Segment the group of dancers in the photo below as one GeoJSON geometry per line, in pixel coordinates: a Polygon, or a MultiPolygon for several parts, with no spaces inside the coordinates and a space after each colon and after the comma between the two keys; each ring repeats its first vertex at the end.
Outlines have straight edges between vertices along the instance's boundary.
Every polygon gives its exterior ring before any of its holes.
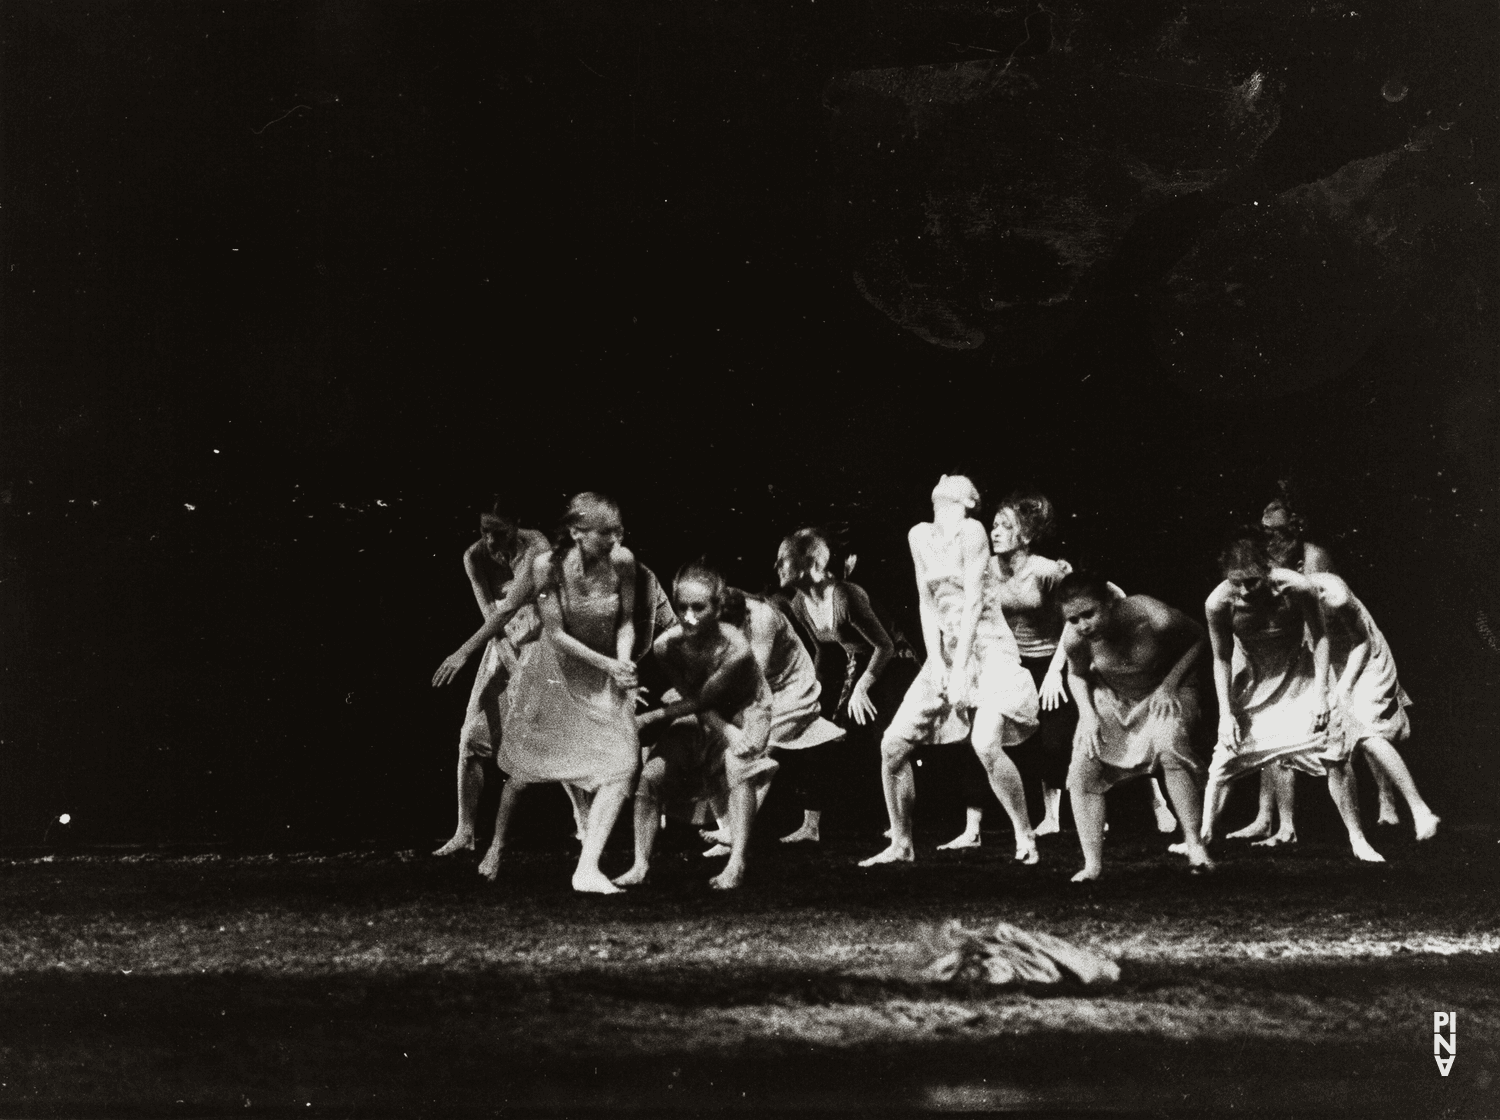
{"type": "Polygon", "coordinates": [[[733,588],[704,560],[685,565],[667,587],[624,546],[620,509],[610,498],[589,491],[571,499],[555,540],[518,526],[497,508],[481,516],[481,537],[463,557],[484,624],[438,668],[432,683],[448,685],[475,656],[480,658],[460,738],[457,829],[438,856],[473,848],[486,759],[506,776],[481,874],[496,877],[517,797],[529,785],[558,781],[569,793],[582,850],[571,882],[575,890],[611,894],[646,880],[663,813],[718,825],[704,835],[728,861],[710,885],[729,890],[742,884],[755,817],[778,771],[802,802],[803,822],[784,842],[817,842],[830,790],[830,748],[880,725],[881,778],[889,820],[888,845],[859,866],[913,861],[914,757],[924,747],[968,740],[974,753],[965,831],[942,848],[979,845],[984,782],[1012,821],[1019,862],[1038,862],[1036,835],[1058,831],[1062,791],[1067,790],[1084,859],[1076,882],[1102,874],[1106,791],[1129,778],[1151,776],[1159,828],[1184,832],[1173,847],[1196,873],[1214,867],[1208,851],[1230,782],[1260,772],[1261,812],[1239,835],[1270,845],[1295,841],[1293,772],[1325,777],[1358,859],[1380,861],[1359,821],[1352,759],[1362,753],[1380,784],[1380,821],[1396,821],[1396,796],[1405,801],[1419,841],[1439,825],[1393,744],[1409,737],[1408,699],[1379,628],[1283,499],[1267,505],[1259,528],[1237,532],[1219,557],[1223,580],[1206,601],[1205,626],[1174,607],[1031,551],[1051,533],[1056,514],[1045,495],[1018,491],[999,504],[989,534],[973,516],[980,496],[968,478],[945,474],[932,492],[932,518],[909,530],[925,659],[887,723],[871,693],[905,642],[858,585],[831,574],[832,548],[822,532],[805,528],[784,539],[776,556],[779,591],[762,597],[733,588]],[[1200,709],[1195,669],[1209,649],[1220,715],[1216,744],[1206,769],[1192,747],[1200,709]],[[633,794],[634,861],[612,881],[598,866],[605,842],[633,794]],[[1034,750],[1041,762],[1044,817],[1034,828],[1013,751],[1034,750]]]}

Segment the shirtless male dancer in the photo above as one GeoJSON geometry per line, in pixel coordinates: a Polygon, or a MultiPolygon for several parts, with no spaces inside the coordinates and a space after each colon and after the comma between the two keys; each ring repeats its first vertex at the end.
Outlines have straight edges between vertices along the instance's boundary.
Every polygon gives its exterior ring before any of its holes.
{"type": "Polygon", "coordinates": [[[1069,686],[1080,710],[1067,781],[1085,863],[1073,882],[1097,879],[1101,875],[1106,791],[1118,782],[1160,771],[1174,810],[1183,827],[1188,858],[1195,872],[1213,867],[1200,838],[1202,797],[1199,764],[1190,751],[1189,732],[1199,713],[1196,688],[1188,673],[1205,648],[1204,629],[1182,612],[1144,594],[1115,599],[1103,578],[1076,571],[1060,580],[1054,592],[1067,624],[1062,638],[1069,668],[1069,686]]]}
{"type": "Polygon", "coordinates": [[[530,604],[534,598],[530,578],[532,558],[547,549],[546,537],[538,531],[517,527],[513,521],[499,513],[499,506],[481,515],[481,538],[464,551],[463,564],[485,623],[456,651],[442,662],[431,681],[435,688],[450,684],[476,652],[485,651],[475,678],[461,733],[457,774],[458,820],[454,836],[432,854],[442,856],[474,848],[474,814],[483,786],[483,760],[493,758],[501,728],[500,700],[516,662],[516,645],[534,637],[541,626],[530,604]]]}

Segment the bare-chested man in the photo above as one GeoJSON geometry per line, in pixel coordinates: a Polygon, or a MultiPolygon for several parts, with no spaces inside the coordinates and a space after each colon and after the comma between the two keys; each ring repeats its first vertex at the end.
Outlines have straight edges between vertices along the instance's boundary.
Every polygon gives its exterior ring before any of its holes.
{"type": "Polygon", "coordinates": [[[480,517],[482,536],[463,555],[464,567],[485,623],[458,650],[443,661],[433,678],[435,688],[450,684],[476,652],[485,650],[471,692],[461,733],[457,777],[458,823],[453,837],[433,854],[443,856],[474,847],[474,813],[483,787],[483,760],[493,757],[501,733],[500,701],[515,663],[515,646],[534,637],[541,627],[531,603],[535,599],[530,577],[533,557],[547,550],[547,541],[542,533],[518,527],[496,507],[480,517]]]}
{"type": "Polygon", "coordinates": [[[1054,593],[1067,624],[1063,637],[1072,691],[1080,706],[1068,784],[1085,863],[1073,882],[1097,879],[1101,873],[1106,790],[1125,779],[1161,772],[1172,806],[1183,825],[1187,856],[1195,870],[1213,867],[1200,838],[1202,795],[1199,764],[1190,751],[1189,733],[1198,715],[1198,698],[1189,671],[1205,648],[1204,630],[1184,613],[1143,594],[1117,599],[1102,578],[1076,571],[1059,582],[1054,593]]]}
{"type": "Polygon", "coordinates": [[[637,717],[642,732],[656,723],[668,722],[641,773],[635,799],[635,859],[632,868],[613,881],[621,887],[642,883],[647,876],[663,804],[712,800],[726,805],[732,848],[727,866],[709,882],[714,889],[734,889],[742,883],[759,791],[774,775],[779,765],[768,756],[773,696],[746,636],[736,628],[720,624],[725,588],[721,575],[699,562],[683,568],[674,582],[673,596],[681,624],[657,639],[653,653],[677,695],[664,707],[637,717]]]}

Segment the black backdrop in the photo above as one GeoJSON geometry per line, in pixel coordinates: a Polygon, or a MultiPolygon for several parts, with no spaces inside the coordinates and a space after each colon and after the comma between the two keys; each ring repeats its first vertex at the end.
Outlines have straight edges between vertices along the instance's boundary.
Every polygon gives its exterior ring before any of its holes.
{"type": "MultiPolygon", "coordinates": [[[[774,4],[8,3],[2,12],[3,208],[3,727],[0,734],[0,841],[32,846],[65,811],[73,834],[98,842],[422,842],[450,826],[453,751],[467,683],[436,694],[427,679],[478,619],[458,563],[482,505],[498,491],[527,523],[550,529],[569,491],[602,488],[624,503],[629,544],[661,572],[705,551],[746,587],[764,584],[779,536],[805,523],[848,522],[865,584],[916,630],[904,536],[940,472],[966,470],[991,497],[1024,480],[1048,489],[1066,516],[1057,553],[1100,563],[1117,582],[1194,610],[1214,582],[1213,549],[1228,526],[1255,516],[1280,477],[1293,477],[1315,528],[1387,632],[1416,705],[1411,764],[1439,813],[1487,817],[1496,797],[1497,677],[1495,318],[1496,33],[1486,4],[1411,4],[1359,11],[1326,4],[947,5],[804,1],[774,4]],[[992,322],[981,345],[933,341],[861,285],[870,231],[911,223],[910,199],[935,190],[921,160],[870,164],[883,126],[846,110],[848,74],[939,72],[1027,82],[1033,120],[1054,87],[1166,57],[1234,78],[1266,74],[1279,119],[1262,146],[1201,189],[1159,192],[1091,260],[1066,298],[1052,301],[1045,267],[1005,257],[1002,307],[1066,308],[1067,322],[992,322]],[[1243,312],[1295,356],[1350,321],[1364,324],[1345,358],[1286,383],[1214,392],[1162,359],[1162,298],[1175,265],[1224,219],[1383,153],[1423,151],[1445,152],[1444,190],[1412,244],[1394,297],[1355,259],[1331,310],[1293,266],[1243,312]]],[[[1126,104],[1109,121],[1121,150],[1172,125],[1126,104]]],[[[971,132],[950,143],[1009,145],[1024,165],[1036,140],[971,132]]],[[[1095,124],[1052,106],[1062,148],[1095,124]]],[[[1244,342],[1208,311],[1207,346],[1244,342]]],[[[962,304],[969,279],[933,280],[962,304]]]]}

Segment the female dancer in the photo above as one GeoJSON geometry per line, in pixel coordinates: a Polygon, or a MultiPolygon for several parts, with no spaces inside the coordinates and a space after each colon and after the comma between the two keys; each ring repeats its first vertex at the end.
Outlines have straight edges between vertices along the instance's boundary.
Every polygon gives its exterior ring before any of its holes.
{"type": "Polygon", "coordinates": [[[460,736],[457,782],[458,820],[454,836],[432,854],[442,857],[474,847],[474,811],[483,788],[485,759],[492,758],[501,733],[501,699],[511,673],[516,667],[516,647],[535,636],[538,624],[532,607],[531,565],[536,555],[546,550],[546,537],[534,530],[520,528],[501,512],[499,504],[480,516],[481,538],[464,551],[463,564],[485,623],[480,630],[442,664],[432,678],[434,687],[447,686],[478,649],[485,650],[472,687],[460,736]]]}
{"type": "MultiPolygon", "coordinates": [[[[820,715],[820,685],[813,662],[786,616],[767,600],[733,588],[725,588],[721,618],[722,625],[736,627],[746,638],[772,692],[772,715],[768,746],[785,773],[793,758],[804,757],[806,751],[845,738],[845,730],[820,715]]],[[[716,843],[704,856],[711,858],[729,854],[732,835],[724,828],[703,835],[716,843]]],[[[712,806],[718,821],[728,821],[727,805],[722,801],[712,806]]],[[[760,786],[761,801],[770,786],[760,786]]]]}
{"type": "Polygon", "coordinates": [[[1422,798],[1404,761],[1392,744],[1408,738],[1411,724],[1406,710],[1412,702],[1398,681],[1393,654],[1366,607],[1339,577],[1328,572],[1302,577],[1317,590],[1328,635],[1331,673],[1335,674],[1333,732],[1343,735],[1355,750],[1363,750],[1374,772],[1383,772],[1405,801],[1413,819],[1415,835],[1419,841],[1433,837],[1440,821],[1422,798]]]}
{"type": "Polygon", "coordinates": [[[1330,736],[1327,684],[1330,651],[1317,589],[1286,569],[1274,568],[1262,540],[1243,534],[1231,542],[1219,559],[1224,580],[1207,599],[1206,612],[1214,662],[1214,679],[1220,707],[1220,727],[1205,791],[1202,838],[1208,845],[1231,782],[1249,773],[1281,765],[1328,778],[1329,791],[1344,821],[1355,856],[1364,861],[1383,861],[1362,833],[1349,765],[1352,742],[1341,736],[1330,736]]]}
{"type": "Polygon", "coordinates": [[[889,846],[860,866],[914,860],[911,832],[915,793],[911,756],[920,745],[955,742],[968,735],[1016,832],[1016,859],[1035,864],[1038,858],[1019,773],[1003,748],[1026,740],[1038,727],[1038,697],[1032,677],[1021,664],[1019,650],[998,602],[984,529],[967,514],[978,503],[978,492],[966,477],[944,475],[932,493],[933,522],[917,524],[909,531],[927,659],[882,739],[882,775],[891,827],[889,846]]]}
{"type": "Polygon", "coordinates": [[[674,596],[681,624],[657,639],[654,652],[675,690],[665,706],[637,717],[641,730],[659,723],[667,724],[643,769],[636,793],[634,818],[635,858],[632,867],[614,881],[620,886],[635,886],[646,879],[664,802],[712,801],[724,807],[732,845],[729,863],[709,884],[720,891],[739,887],[743,879],[752,825],[761,793],[778,768],[767,747],[773,719],[772,693],[744,634],[720,623],[726,590],[721,575],[701,562],[685,566],[674,581],[674,596]]]}
{"type": "Polygon", "coordinates": [[[571,883],[576,891],[618,893],[599,868],[599,858],[640,762],[634,714],[637,674],[631,657],[635,636],[636,563],[620,542],[623,533],[618,505],[600,494],[582,493],[571,499],[553,550],[536,557],[531,568],[544,634],[528,647],[510,688],[497,764],[509,778],[503,791],[493,841],[479,869],[492,880],[498,869],[510,812],[521,789],[534,783],[558,781],[595,793],[588,811],[582,851],[571,883]]]}
{"type": "MultiPolygon", "coordinates": [[[[776,568],[783,588],[791,592],[791,607],[796,618],[813,637],[817,650],[816,679],[824,683],[823,714],[844,728],[866,725],[878,715],[870,693],[894,653],[894,642],[878,618],[865,591],[857,585],[831,576],[828,571],[831,552],[828,541],[817,529],[802,529],[781,541],[776,568]],[[837,693],[829,686],[841,659],[843,668],[842,687],[837,693]]],[[[782,759],[788,770],[787,779],[803,803],[803,824],[781,840],[785,843],[819,842],[822,809],[832,789],[827,752],[804,751],[782,759]]]]}

